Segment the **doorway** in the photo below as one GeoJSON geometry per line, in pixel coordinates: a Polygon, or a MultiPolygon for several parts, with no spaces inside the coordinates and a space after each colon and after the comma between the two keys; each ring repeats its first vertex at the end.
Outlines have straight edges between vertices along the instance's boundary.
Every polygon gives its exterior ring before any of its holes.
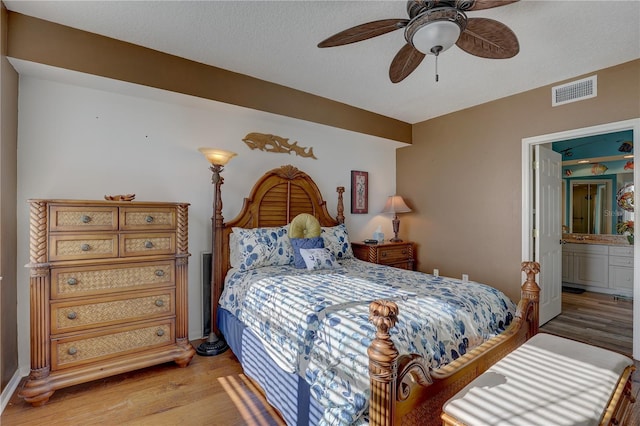
{"type": "MultiPolygon", "coordinates": [[[[547,144],[564,140],[628,130],[633,131],[633,140],[640,141],[640,119],[633,119],[618,122],[549,134],[522,139],[522,260],[528,260],[533,259],[537,261],[540,257],[541,253],[535,253],[533,197],[534,193],[533,188],[534,174],[532,169],[533,159],[533,149],[536,145],[547,144]]],[[[633,324],[640,324],[640,248],[635,248],[633,257],[634,273],[633,293],[635,296],[633,302],[633,324]]],[[[640,327],[634,327],[633,334],[633,359],[640,360],[640,327]]],[[[634,171],[634,187],[640,187],[640,174],[634,171]]],[[[634,209],[633,216],[635,223],[638,218],[638,209],[634,209]]]]}

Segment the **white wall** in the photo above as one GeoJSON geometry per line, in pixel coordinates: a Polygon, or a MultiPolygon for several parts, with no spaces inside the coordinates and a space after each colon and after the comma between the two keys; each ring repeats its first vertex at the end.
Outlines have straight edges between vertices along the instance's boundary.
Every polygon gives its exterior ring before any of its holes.
{"type": "Polygon", "coordinates": [[[336,186],[345,186],[346,223],[352,240],[360,240],[370,236],[379,224],[387,236],[392,234],[390,218],[376,214],[382,209],[387,196],[395,192],[395,149],[403,145],[397,142],[261,112],[115,81],[77,75],[77,83],[69,84],[69,78],[53,81],[38,75],[21,74],[19,91],[18,172],[18,310],[20,365],[24,373],[29,367],[29,274],[24,265],[28,263],[29,226],[27,198],[102,199],[105,194],[135,193],[137,201],[177,201],[190,203],[189,226],[189,250],[192,255],[189,266],[189,339],[202,338],[201,253],[210,250],[210,220],[212,213],[212,184],[208,164],[197,148],[203,146],[225,149],[239,153],[224,169],[223,214],[227,221],[234,218],[255,181],[267,171],[285,164],[291,164],[306,172],[315,180],[328,204],[329,212],[335,215],[337,199],[336,186]],[[270,133],[289,138],[305,147],[313,147],[317,160],[290,155],[250,150],[241,139],[249,132],[270,133]],[[369,215],[350,215],[350,170],[369,171],[369,215]]]}

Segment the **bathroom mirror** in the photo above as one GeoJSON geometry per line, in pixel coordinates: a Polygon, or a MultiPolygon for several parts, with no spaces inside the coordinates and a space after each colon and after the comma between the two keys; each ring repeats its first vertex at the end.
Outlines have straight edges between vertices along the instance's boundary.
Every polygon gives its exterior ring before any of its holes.
{"type": "Polygon", "coordinates": [[[613,230],[613,225],[617,220],[614,209],[612,209],[612,200],[613,196],[612,187],[612,179],[587,179],[583,180],[571,180],[569,195],[570,217],[570,228],[569,232],[573,233],[590,234],[616,234],[613,230]]]}

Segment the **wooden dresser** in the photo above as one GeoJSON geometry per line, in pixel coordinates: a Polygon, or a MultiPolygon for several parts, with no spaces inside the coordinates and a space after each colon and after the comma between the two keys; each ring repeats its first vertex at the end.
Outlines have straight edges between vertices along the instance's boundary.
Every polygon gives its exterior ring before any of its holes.
{"type": "Polygon", "coordinates": [[[378,244],[373,244],[357,243],[353,242],[352,246],[355,257],[361,260],[379,264],[391,266],[403,269],[415,270],[415,255],[414,244],[411,242],[390,242],[378,244]]]}
{"type": "Polygon", "coordinates": [[[196,352],[188,340],[187,284],[188,248],[188,204],[170,203],[60,200],[30,200],[30,278],[31,340],[31,374],[19,395],[35,406],[44,404],[57,389],[169,361],[185,368],[196,352]]]}

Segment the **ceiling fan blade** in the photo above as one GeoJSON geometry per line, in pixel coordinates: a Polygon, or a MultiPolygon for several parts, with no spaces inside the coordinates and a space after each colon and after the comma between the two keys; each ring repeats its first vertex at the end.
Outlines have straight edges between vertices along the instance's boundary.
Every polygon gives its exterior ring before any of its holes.
{"type": "Polygon", "coordinates": [[[361,41],[391,32],[404,27],[408,24],[409,20],[407,19],[385,19],[366,23],[342,31],[326,39],[318,44],[319,48],[339,46],[361,41]]]}
{"type": "Polygon", "coordinates": [[[480,57],[494,59],[504,59],[514,57],[519,51],[519,43],[517,38],[513,31],[504,24],[494,20],[486,18],[468,18],[466,29],[462,33],[456,43],[457,46],[468,53],[480,57]]]}
{"type": "Polygon", "coordinates": [[[493,8],[506,5],[516,2],[520,0],[476,0],[473,6],[464,11],[472,11],[486,9],[493,8]]]}
{"type": "Polygon", "coordinates": [[[414,48],[411,44],[407,43],[400,50],[396,55],[391,63],[389,71],[389,77],[393,83],[397,83],[401,81],[414,71],[422,61],[426,55],[414,48]]]}

